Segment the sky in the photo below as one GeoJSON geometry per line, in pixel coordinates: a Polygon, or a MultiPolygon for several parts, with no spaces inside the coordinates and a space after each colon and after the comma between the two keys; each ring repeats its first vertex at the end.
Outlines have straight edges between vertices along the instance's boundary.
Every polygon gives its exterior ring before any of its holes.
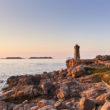
{"type": "Polygon", "coordinates": [[[93,58],[97,55],[102,54],[100,55],[110,54],[110,0],[0,0],[0,57],[15,56],[27,57],[34,56],[51,56],[55,58],[64,58],[73,57],[74,53],[73,47],[76,43],[80,45],[81,57],[82,58],[93,58]]]}

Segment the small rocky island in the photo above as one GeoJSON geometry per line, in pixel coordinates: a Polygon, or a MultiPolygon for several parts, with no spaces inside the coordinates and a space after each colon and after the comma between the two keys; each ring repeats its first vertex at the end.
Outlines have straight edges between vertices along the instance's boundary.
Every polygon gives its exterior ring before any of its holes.
{"type": "MultiPolygon", "coordinates": [[[[30,57],[27,59],[53,59],[53,57],[30,57]]],[[[3,59],[24,59],[26,58],[18,57],[8,57],[4,58],[0,58],[3,59]]]]}
{"type": "Polygon", "coordinates": [[[80,48],[78,45],[74,45],[74,58],[72,59],[67,60],[66,63],[67,68],[65,69],[61,69],[58,71],[49,72],[49,73],[45,72],[41,74],[31,75],[13,76],[9,78],[8,77],[7,84],[8,86],[4,88],[2,93],[0,96],[0,110],[110,110],[110,66],[109,68],[110,62],[110,56],[100,56],[100,55],[93,59],[88,59],[86,60],[80,59],[80,48]]]}
{"type": "Polygon", "coordinates": [[[51,57],[31,57],[28,59],[54,59],[51,57]]]}
{"type": "Polygon", "coordinates": [[[19,57],[7,57],[4,59],[23,59],[25,58],[19,57]]]}

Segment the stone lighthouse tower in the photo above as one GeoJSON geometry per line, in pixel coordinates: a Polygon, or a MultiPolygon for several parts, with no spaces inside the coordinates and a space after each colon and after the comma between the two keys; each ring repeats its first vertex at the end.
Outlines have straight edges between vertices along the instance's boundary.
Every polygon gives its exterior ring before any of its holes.
{"type": "Polygon", "coordinates": [[[80,59],[80,47],[77,43],[74,47],[74,61],[79,61],[80,59]]]}

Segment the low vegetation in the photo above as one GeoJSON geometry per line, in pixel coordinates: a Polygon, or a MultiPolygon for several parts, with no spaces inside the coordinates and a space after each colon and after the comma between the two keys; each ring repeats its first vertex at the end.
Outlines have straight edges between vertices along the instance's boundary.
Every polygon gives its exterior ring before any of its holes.
{"type": "Polygon", "coordinates": [[[110,67],[104,66],[105,65],[101,65],[97,66],[93,66],[85,67],[86,71],[91,71],[92,77],[94,81],[101,82],[102,80],[109,85],[110,85],[110,67]]]}
{"type": "Polygon", "coordinates": [[[110,67],[104,66],[105,65],[101,65],[97,66],[91,66],[85,67],[86,71],[90,70],[92,73],[101,73],[105,72],[110,71],[110,67]]]}

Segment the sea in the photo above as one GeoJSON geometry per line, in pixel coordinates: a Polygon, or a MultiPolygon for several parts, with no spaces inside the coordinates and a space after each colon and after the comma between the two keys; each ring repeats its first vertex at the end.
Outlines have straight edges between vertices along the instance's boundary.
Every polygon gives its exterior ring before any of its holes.
{"type": "Polygon", "coordinates": [[[50,72],[58,70],[62,68],[65,69],[66,67],[65,63],[66,59],[0,59],[0,94],[2,91],[2,87],[3,89],[6,85],[7,86],[6,82],[9,77],[11,76],[24,75],[29,74],[33,75],[38,74],[42,74],[44,72],[50,72]]]}

